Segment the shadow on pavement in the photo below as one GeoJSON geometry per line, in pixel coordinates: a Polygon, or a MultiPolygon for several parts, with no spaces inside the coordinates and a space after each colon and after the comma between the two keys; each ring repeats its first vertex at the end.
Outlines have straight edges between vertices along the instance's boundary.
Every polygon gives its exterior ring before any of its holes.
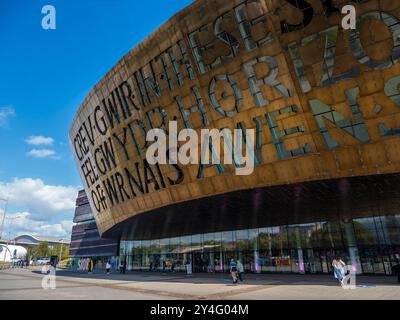
{"type": "MultiPolygon", "coordinates": [[[[107,274],[100,270],[96,270],[91,274],[83,272],[62,270],[58,269],[57,276],[66,277],[73,279],[92,279],[133,282],[162,282],[200,284],[220,284],[233,285],[229,273],[197,273],[190,275],[178,272],[170,273],[172,272],[126,272],[124,275],[117,272],[107,274]]],[[[332,275],[310,274],[244,274],[244,281],[239,284],[254,285],[312,285],[335,286],[339,286],[338,282],[332,275]]],[[[356,286],[372,287],[379,286],[400,286],[395,276],[370,276],[362,275],[356,277],[356,286]]],[[[41,270],[32,270],[31,273],[41,274],[41,270]]]]}

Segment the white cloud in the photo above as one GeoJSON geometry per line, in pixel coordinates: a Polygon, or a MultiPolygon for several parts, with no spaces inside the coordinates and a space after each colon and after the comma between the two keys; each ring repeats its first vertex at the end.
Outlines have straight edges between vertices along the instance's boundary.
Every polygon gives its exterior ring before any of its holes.
{"type": "Polygon", "coordinates": [[[7,125],[8,121],[8,119],[15,116],[15,111],[13,108],[9,107],[4,107],[0,108],[0,127],[7,125]]]}
{"type": "Polygon", "coordinates": [[[37,158],[49,158],[58,160],[60,158],[56,153],[54,150],[48,149],[33,149],[26,153],[30,156],[37,158]]]}
{"type": "MultiPolygon", "coordinates": [[[[5,224],[5,230],[7,230],[7,233],[10,232],[11,236],[15,236],[26,233],[39,236],[46,236],[57,237],[65,239],[69,239],[70,238],[73,222],[65,220],[55,223],[51,224],[44,220],[37,220],[30,218],[32,217],[31,213],[25,211],[23,212],[18,212],[10,214],[7,214],[7,218],[5,224]]],[[[6,238],[10,235],[3,232],[3,237],[6,238]]]]}
{"type": "Polygon", "coordinates": [[[54,143],[54,139],[52,137],[38,136],[30,136],[29,138],[25,140],[26,142],[27,143],[31,145],[51,145],[54,143]]]}
{"type": "Polygon", "coordinates": [[[40,179],[24,178],[22,179],[16,178],[10,182],[4,182],[0,181],[0,198],[8,198],[10,207],[19,208],[16,210],[25,210],[31,213],[32,219],[42,220],[47,219],[53,215],[59,213],[72,213],[75,208],[75,203],[78,191],[78,188],[73,186],[47,185],[40,179]]]}

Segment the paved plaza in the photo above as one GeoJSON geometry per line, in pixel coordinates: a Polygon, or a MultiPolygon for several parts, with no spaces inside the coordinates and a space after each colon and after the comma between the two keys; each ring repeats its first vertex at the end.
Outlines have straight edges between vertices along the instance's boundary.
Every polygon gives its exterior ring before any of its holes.
{"type": "Polygon", "coordinates": [[[225,300],[236,299],[240,300],[253,299],[265,299],[269,300],[280,299],[341,299],[345,300],[354,299],[377,299],[381,300],[400,299],[400,287],[395,277],[363,276],[357,277],[356,289],[346,290],[337,285],[334,279],[327,275],[265,275],[248,274],[243,284],[232,285],[228,274],[195,274],[190,276],[180,273],[141,273],[113,274],[107,275],[103,273],[86,274],[61,270],[57,270],[56,277],[56,288],[44,290],[42,286],[43,275],[39,268],[21,269],[0,270],[0,300],[13,299],[60,299],[64,300],[111,299],[125,300],[130,299],[152,300],[157,299],[168,299],[225,300]]]}

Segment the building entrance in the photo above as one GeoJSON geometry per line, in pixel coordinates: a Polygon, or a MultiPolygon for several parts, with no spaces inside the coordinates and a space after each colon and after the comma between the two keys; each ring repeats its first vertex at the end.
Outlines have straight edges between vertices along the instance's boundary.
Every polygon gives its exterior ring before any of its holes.
{"type": "Polygon", "coordinates": [[[335,257],[339,256],[347,265],[351,265],[357,273],[385,275],[391,275],[393,266],[400,263],[400,215],[387,215],[330,221],[322,220],[310,223],[228,231],[194,235],[181,237],[138,241],[121,241],[120,254],[128,263],[127,270],[163,270],[163,261],[165,261],[165,271],[186,271],[189,264],[193,273],[214,272],[229,272],[229,268],[231,259],[240,260],[246,272],[259,273],[290,273],[313,274],[317,273],[332,274],[332,262],[335,257]]]}

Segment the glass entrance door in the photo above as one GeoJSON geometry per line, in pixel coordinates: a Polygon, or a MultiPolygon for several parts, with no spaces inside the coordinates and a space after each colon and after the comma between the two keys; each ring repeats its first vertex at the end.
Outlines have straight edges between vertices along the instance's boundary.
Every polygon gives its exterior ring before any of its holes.
{"type": "Polygon", "coordinates": [[[207,272],[207,267],[208,265],[206,260],[204,256],[203,258],[203,253],[201,252],[193,252],[192,254],[193,268],[193,272],[207,272]]]}

